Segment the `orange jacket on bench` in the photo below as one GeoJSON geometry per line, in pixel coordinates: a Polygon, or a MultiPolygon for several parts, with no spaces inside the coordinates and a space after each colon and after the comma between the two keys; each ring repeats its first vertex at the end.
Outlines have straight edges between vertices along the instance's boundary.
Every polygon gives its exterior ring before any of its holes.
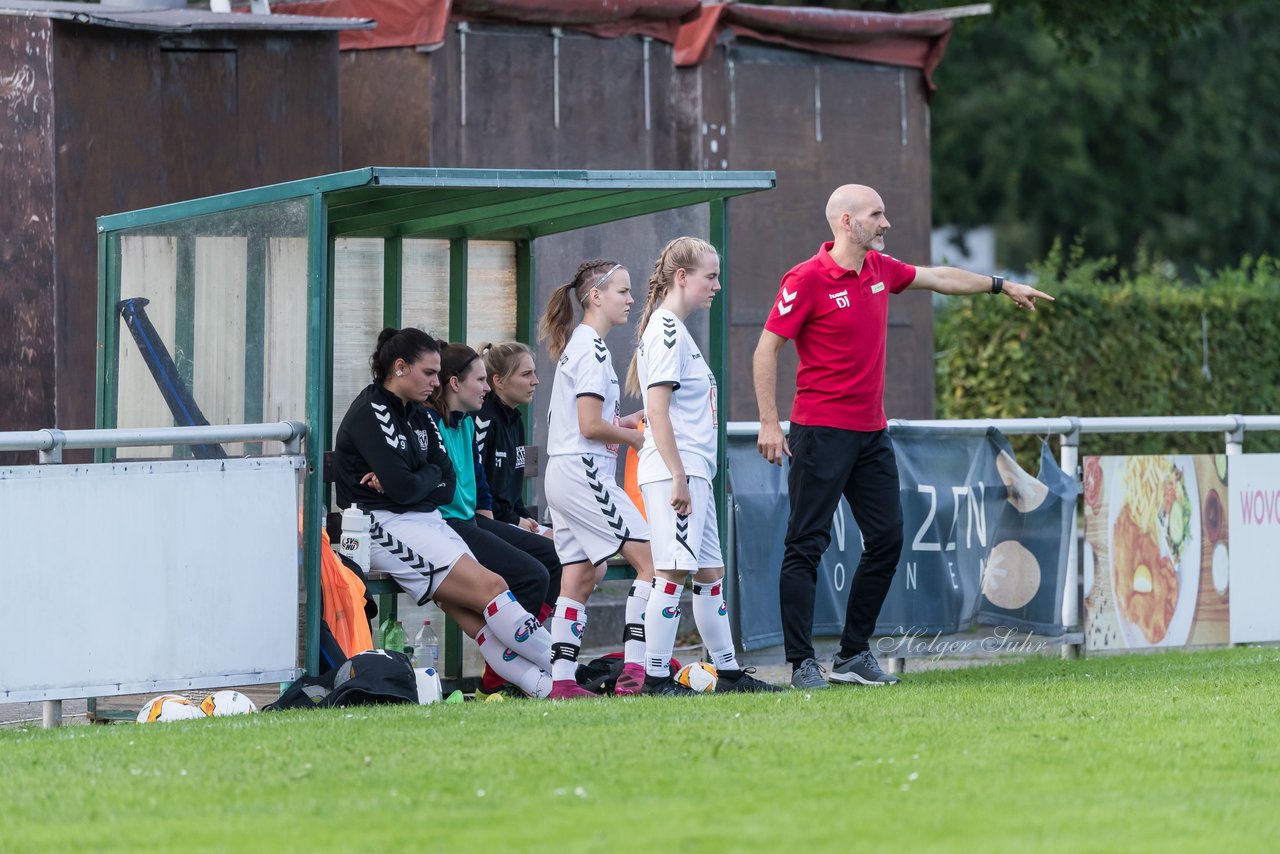
{"type": "Polygon", "coordinates": [[[361,579],[343,566],[331,547],[327,534],[322,531],[323,547],[321,551],[321,583],[324,620],[345,654],[348,658],[373,647],[369,622],[365,614],[365,585],[361,579]]]}

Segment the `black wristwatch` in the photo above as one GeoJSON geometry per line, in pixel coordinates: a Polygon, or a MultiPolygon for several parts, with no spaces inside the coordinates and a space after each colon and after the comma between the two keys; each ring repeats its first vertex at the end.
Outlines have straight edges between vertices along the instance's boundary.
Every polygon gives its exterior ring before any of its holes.
{"type": "Polygon", "coordinates": [[[1005,279],[1003,276],[993,275],[991,277],[992,284],[991,287],[991,293],[997,295],[1002,292],[1005,279]]]}

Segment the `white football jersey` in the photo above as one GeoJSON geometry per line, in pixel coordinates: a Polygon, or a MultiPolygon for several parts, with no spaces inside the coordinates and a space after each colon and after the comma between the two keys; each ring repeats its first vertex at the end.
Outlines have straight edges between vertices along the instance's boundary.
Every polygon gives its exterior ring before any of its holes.
{"type": "MultiPolygon", "coordinates": [[[[685,325],[678,317],[669,311],[659,308],[652,313],[639,345],[637,362],[640,384],[647,400],[647,389],[660,384],[673,386],[670,413],[677,447],[687,475],[711,480],[715,477],[718,438],[717,425],[717,387],[715,377],[685,325]]],[[[654,441],[652,429],[646,429],[645,442],[639,456],[637,479],[640,484],[669,479],[671,475],[662,459],[654,441]]]]}
{"type": "Polygon", "coordinates": [[[618,446],[588,439],[582,434],[579,426],[577,405],[579,396],[591,396],[603,400],[602,418],[617,425],[620,417],[619,386],[611,355],[604,341],[587,324],[580,324],[575,329],[558,362],[554,376],[549,408],[547,456],[594,454],[617,456],[618,446]]]}

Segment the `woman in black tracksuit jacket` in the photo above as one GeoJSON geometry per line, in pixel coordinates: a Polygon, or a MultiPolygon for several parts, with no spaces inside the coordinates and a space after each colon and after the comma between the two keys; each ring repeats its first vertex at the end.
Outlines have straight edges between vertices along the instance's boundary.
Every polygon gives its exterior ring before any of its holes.
{"type": "Polygon", "coordinates": [[[482,408],[475,416],[477,449],[492,495],[493,518],[537,533],[541,527],[523,501],[525,463],[523,449],[527,437],[519,405],[531,405],[538,380],[531,348],[519,341],[485,345],[481,349],[491,391],[486,395],[482,408]]]}
{"type": "Polygon", "coordinates": [[[505,578],[520,601],[530,612],[542,617],[559,595],[561,567],[551,540],[498,520],[492,514],[491,490],[478,456],[480,426],[474,419],[487,388],[484,366],[476,352],[464,344],[442,342],[440,385],[429,403],[429,412],[440,426],[454,467],[460,474],[454,500],[440,509],[448,524],[466,543],[478,559],[505,578]]]}

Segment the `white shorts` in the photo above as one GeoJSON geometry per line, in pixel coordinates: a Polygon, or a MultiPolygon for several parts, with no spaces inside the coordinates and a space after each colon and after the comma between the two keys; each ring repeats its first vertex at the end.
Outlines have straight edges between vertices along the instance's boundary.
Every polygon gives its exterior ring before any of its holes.
{"type": "Polygon", "coordinates": [[[651,546],[655,568],[661,570],[695,571],[701,568],[724,567],[718,529],[718,521],[712,485],[708,480],[698,477],[687,478],[691,501],[691,513],[686,516],[678,515],[670,504],[672,480],[668,479],[640,485],[652,531],[651,546]]]}
{"type": "Polygon", "coordinates": [[[446,523],[439,511],[398,513],[375,509],[370,532],[370,569],[391,575],[405,592],[420,606],[432,597],[460,557],[472,555],[465,543],[446,523]]]}
{"type": "Polygon", "coordinates": [[[617,464],[612,457],[587,455],[556,455],[549,458],[544,479],[545,495],[552,522],[555,549],[562,564],[589,562],[596,566],[614,555],[625,541],[631,540],[643,542],[649,539],[648,525],[624,490],[616,484],[614,468],[617,464]]]}

